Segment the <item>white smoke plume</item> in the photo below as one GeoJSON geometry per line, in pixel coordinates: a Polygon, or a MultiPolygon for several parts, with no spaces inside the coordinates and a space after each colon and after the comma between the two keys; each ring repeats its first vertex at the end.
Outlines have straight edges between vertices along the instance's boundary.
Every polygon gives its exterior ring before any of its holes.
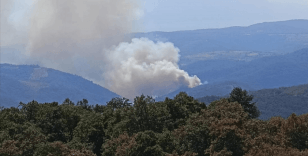
{"type": "Polygon", "coordinates": [[[132,30],[134,26],[134,21],[142,12],[139,6],[140,2],[137,0],[34,0],[32,8],[32,12],[27,29],[27,49],[26,54],[32,63],[70,73],[79,75],[109,89],[114,92],[131,100],[142,93],[146,95],[161,95],[173,90],[182,85],[193,87],[201,84],[200,79],[195,76],[191,77],[184,71],[180,69],[177,64],[179,60],[179,49],[175,47],[172,43],[164,43],[160,42],[156,43],[144,38],[130,40],[127,36],[132,30]]]}
{"type": "Polygon", "coordinates": [[[195,76],[191,78],[185,70],[180,70],[177,64],[179,60],[179,49],[169,42],[165,43],[160,42],[156,43],[145,38],[138,39],[134,38],[131,43],[122,43],[111,50],[107,51],[110,55],[108,57],[109,62],[108,63],[109,67],[104,74],[105,82],[108,82],[106,86],[113,91],[117,92],[117,93],[126,97],[131,97],[143,93],[147,95],[162,95],[168,93],[170,89],[174,89],[181,85],[186,85],[192,88],[193,87],[200,85],[200,79],[195,76]]]}
{"type": "Polygon", "coordinates": [[[30,23],[29,34],[29,40],[27,50],[29,57],[38,60],[41,64],[67,72],[79,74],[82,72],[84,77],[96,77],[93,79],[100,79],[100,75],[102,72],[102,68],[105,64],[105,54],[102,50],[122,41],[125,34],[131,31],[133,24],[132,22],[138,9],[138,1],[134,0],[48,0],[36,0],[34,3],[33,12],[30,23]],[[94,76],[88,76],[89,73],[94,76]]]}
{"type": "MultiPolygon", "coordinates": [[[[26,38],[26,29],[21,29],[19,28],[25,26],[21,24],[17,25],[16,25],[14,20],[11,19],[15,16],[17,16],[15,12],[14,14],[14,0],[1,0],[0,3],[0,35],[1,33],[0,40],[0,46],[7,46],[17,44],[21,44],[25,42],[26,38]]],[[[25,19],[19,19],[23,21],[25,19]]],[[[26,14],[26,12],[22,12],[25,14],[26,14]]]]}

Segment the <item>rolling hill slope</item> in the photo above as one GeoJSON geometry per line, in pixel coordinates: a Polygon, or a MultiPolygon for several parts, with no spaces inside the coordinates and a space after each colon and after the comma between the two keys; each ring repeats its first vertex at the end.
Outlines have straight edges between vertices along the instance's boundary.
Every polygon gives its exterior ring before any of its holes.
{"type": "Polygon", "coordinates": [[[90,104],[105,104],[114,97],[120,97],[116,94],[79,76],[74,75],[66,73],[56,70],[48,68],[42,68],[38,66],[34,65],[20,65],[0,64],[0,105],[5,107],[18,106],[20,101],[26,103],[35,100],[42,103],[47,102],[51,102],[55,101],[61,103],[67,98],[71,100],[76,103],[78,100],[82,100],[84,98],[88,100],[90,104]]]}
{"type": "Polygon", "coordinates": [[[189,64],[198,60],[219,59],[227,59],[236,60],[240,59],[251,60],[253,59],[271,55],[278,55],[292,52],[304,48],[308,48],[308,20],[287,20],[289,21],[270,22],[260,23],[245,27],[232,27],[217,29],[206,29],[186,31],[166,32],[133,33],[131,37],[146,37],[155,41],[171,42],[180,49],[181,58],[180,65],[189,64]]]}
{"type": "Polygon", "coordinates": [[[181,91],[185,91],[195,98],[199,98],[204,96],[217,95],[221,96],[229,93],[235,85],[251,91],[269,88],[277,88],[282,86],[286,87],[308,83],[308,47],[294,52],[283,55],[259,58],[251,61],[246,61],[218,60],[199,61],[183,67],[181,67],[191,75],[196,75],[203,81],[207,81],[208,84],[203,85],[192,88],[183,87],[173,92],[156,99],[161,100],[167,97],[172,97],[181,91]]]}
{"type": "MultiPolygon", "coordinates": [[[[256,102],[258,107],[261,112],[259,119],[265,120],[269,119],[274,116],[280,116],[286,119],[288,117],[293,113],[300,115],[308,113],[308,84],[301,85],[288,87],[283,87],[268,89],[264,89],[256,91],[251,91],[247,93],[254,96],[253,102],[256,102]]],[[[224,96],[207,96],[197,99],[198,101],[206,103],[207,105],[213,101],[217,100],[223,97],[228,97],[228,95],[224,96]]]]}

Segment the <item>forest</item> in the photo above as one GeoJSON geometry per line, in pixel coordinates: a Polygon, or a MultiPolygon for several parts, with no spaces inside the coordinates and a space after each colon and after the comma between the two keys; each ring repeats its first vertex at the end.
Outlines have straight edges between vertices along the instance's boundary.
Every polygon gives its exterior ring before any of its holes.
{"type": "Polygon", "coordinates": [[[143,95],[137,96],[132,105],[127,98],[114,98],[105,105],[89,105],[87,98],[75,103],[68,98],[60,104],[56,102],[48,103],[40,103],[33,101],[26,103],[21,102],[18,107],[0,108],[0,156],[40,156],[44,155],[57,156],[111,156],[115,155],[120,156],[124,155],[135,156],[240,156],[261,156],[265,155],[296,156],[308,155],[308,113],[298,116],[294,113],[286,119],[279,117],[272,117],[265,121],[258,119],[260,112],[253,100],[254,96],[249,94],[246,90],[236,87],[231,92],[228,97],[221,98],[213,97],[214,101],[208,104],[198,101],[184,92],[180,92],[173,99],[167,98],[163,101],[156,102],[152,97],[143,95]]]}
{"type": "MultiPolygon", "coordinates": [[[[271,88],[254,91],[248,91],[248,93],[254,97],[252,101],[256,103],[258,108],[261,112],[260,116],[257,118],[263,120],[267,120],[274,116],[280,116],[286,120],[292,113],[299,115],[306,114],[308,111],[307,107],[308,101],[308,84],[303,84],[301,85],[287,87],[271,88]]],[[[209,104],[214,101],[222,98],[226,98],[230,95],[227,94],[223,96],[214,96],[216,95],[209,96],[205,96],[201,98],[196,98],[199,102],[203,102],[209,104]]],[[[196,97],[192,94],[188,94],[194,97],[196,97]]]]}

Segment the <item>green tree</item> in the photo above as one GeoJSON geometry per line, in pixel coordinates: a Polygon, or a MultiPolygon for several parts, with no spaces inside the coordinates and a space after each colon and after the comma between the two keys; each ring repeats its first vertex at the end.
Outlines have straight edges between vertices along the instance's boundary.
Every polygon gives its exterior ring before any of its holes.
{"type": "Polygon", "coordinates": [[[230,94],[229,98],[228,99],[229,102],[238,102],[243,107],[244,111],[248,113],[249,114],[249,118],[258,118],[260,116],[260,112],[256,106],[254,102],[252,102],[253,98],[253,95],[248,95],[247,91],[245,90],[243,90],[239,87],[235,87],[230,94]]]}
{"type": "Polygon", "coordinates": [[[112,108],[112,110],[115,110],[120,108],[124,108],[131,107],[131,103],[127,101],[129,101],[129,99],[124,98],[126,97],[121,98],[119,97],[115,97],[117,98],[112,98],[112,100],[107,103],[107,106],[112,108]]]}
{"type": "Polygon", "coordinates": [[[131,152],[130,155],[143,156],[143,155],[152,156],[164,156],[165,154],[162,149],[159,145],[158,143],[158,139],[157,134],[152,131],[148,131],[148,130],[146,131],[137,133],[137,134],[134,138],[134,139],[136,142],[133,147],[131,152]]]}
{"type": "Polygon", "coordinates": [[[59,107],[54,107],[56,108],[51,108],[46,112],[45,116],[41,118],[42,119],[38,121],[37,125],[41,128],[43,133],[47,136],[47,140],[50,142],[59,141],[66,142],[67,140],[64,133],[65,127],[65,126],[62,119],[63,118],[62,114],[63,112],[61,108],[59,107]]]}
{"type": "Polygon", "coordinates": [[[208,127],[211,140],[211,146],[205,150],[205,155],[215,155],[219,153],[223,155],[242,156],[245,152],[244,140],[245,140],[249,137],[243,129],[244,123],[250,120],[248,118],[248,113],[245,112],[243,108],[238,102],[234,102],[230,103],[228,100],[223,98],[223,99],[216,101],[212,102],[207,110],[200,113],[201,121],[200,119],[196,120],[191,120],[192,125],[204,125],[204,127],[208,127]]]}
{"type": "Polygon", "coordinates": [[[20,106],[22,106],[21,111],[23,113],[26,115],[26,120],[33,122],[36,122],[37,118],[36,120],[36,115],[39,110],[39,104],[38,102],[33,100],[34,101],[32,101],[27,104],[23,104],[25,103],[20,102],[20,106]]]}
{"type": "Polygon", "coordinates": [[[130,133],[136,133],[142,131],[149,130],[149,128],[152,123],[150,123],[149,106],[149,104],[151,104],[155,103],[155,101],[152,97],[148,96],[146,98],[143,94],[139,97],[137,96],[134,100],[134,115],[130,123],[132,125],[130,129],[130,133]]]}
{"type": "Polygon", "coordinates": [[[91,113],[84,115],[82,119],[80,121],[77,126],[74,130],[74,139],[76,140],[80,140],[81,143],[84,143],[91,144],[93,153],[99,156],[101,155],[101,147],[105,140],[105,134],[103,122],[103,115],[102,115],[98,113],[91,113]]]}
{"type": "Polygon", "coordinates": [[[206,109],[206,105],[203,103],[201,103],[196,100],[195,101],[193,97],[187,95],[187,93],[183,92],[181,92],[175,96],[174,99],[172,99],[166,98],[164,102],[167,107],[167,111],[168,110],[170,115],[171,121],[167,123],[166,127],[171,131],[185,124],[186,119],[191,115],[195,113],[199,113],[202,109],[206,109]]]}
{"type": "Polygon", "coordinates": [[[46,137],[41,133],[39,128],[34,125],[33,123],[27,122],[28,123],[24,123],[24,125],[19,125],[19,127],[22,127],[22,131],[20,131],[20,133],[15,135],[9,139],[2,142],[0,148],[0,155],[3,156],[17,155],[28,156],[32,156],[38,145],[42,143],[46,143],[46,137]]]}
{"type": "Polygon", "coordinates": [[[116,155],[127,155],[142,156],[146,155],[147,156],[163,156],[167,154],[163,151],[163,150],[158,143],[158,136],[155,132],[147,130],[146,131],[140,132],[129,137],[127,133],[120,134],[118,138],[114,138],[110,140],[108,140],[106,144],[104,146],[105,150],[102,154],[103,156],[116,155]]]}
{"type": "Polygon", "coordinates": [[[78,101],[76,105],[79,106],[81,106],[83,109],[90,110],[93,108],[88,104],[88,100],[86,99],[81,100],[83,101],[78,101]]]}
{"type": "Polygon", "coordinates": [[[75,155],[82,156],[94,156],[96,155],[89,150],[85,148],[79,149],[72,149],[68,146],[67,145],[62,143],[62,142],[57,141],[57,142],[42,144],[40,144],[40,145],[36,151],[35,150],[34,156],[52,155],[57,156],[71,156],[75,155]]]}
{"type": "Polygon", "coordinates": [[[73,102],[68,98],[66,98],[63,102],[62,104],[65,105],[75,105],[74,102],[73,102]]]}
{"type": "Polygon", "coordinates": [[[103,113],[106,107],[105,105],[100,105],[96,104],[93,108],[94,112],[99,113],[103,113]]]}

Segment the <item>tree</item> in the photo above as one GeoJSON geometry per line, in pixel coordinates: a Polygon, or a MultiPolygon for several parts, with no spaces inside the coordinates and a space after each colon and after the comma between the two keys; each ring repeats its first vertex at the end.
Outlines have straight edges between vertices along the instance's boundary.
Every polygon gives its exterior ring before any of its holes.
{"type": "Polygon", "coordinates": [[[74,155],[83,156],[94,156],[96,155],[89,150],[85,148],[79,149],[72,149],[67,146],[67,145],[62,143],[62,142],[57,141],[55,142],[43,144],[40,144],[40,145],[36,151],[35,150],[34,156],[48,155],[65,156],[70,156],[74,155]]]}
{"type": "Polygon", "coordinates": [[[97,105],[93,106],[93,108],[94,112],[99,113],[103,113],[106,107],[107,106],[101,105],[95,104],[97,105]]]}
{"type": "Polygon", "coordinates": [[[230,97],[228,99],[229,102],[238,102],[243,107],[244,111],[248,113],[249,114],[249,118],[256,118],[260,116],[260,112],[254,103],[250,102],[253,100],[253,95],[248,95],[247,91],[245,90],[243,90],[239,87],[235,87],[230,94],[230,97]]]}
{"type": "Polygon", "coordinates": [[[38,111],[39,104],[38,102],[33,100],[34,101],[32,101],[27,104],[23,104],[25,103],[20,102],[20,106],[22,106],[21,111],[26,115],[26,119],[29,121],[33,121],[36,122],[36,115],[38,111]]]}
{"type": "Polygon", "coordinates": [[[155,101],[152,97],[148,96],[147,97],[142,94],[139,98],[138,95],[134,100],[135,116],[136,118],[132,121],[135,121],[134,124],[136,127],[133,128],[137,131],[134,132],[146,131],[144,130],[149,130],[150,125],[152,125],[149,120],[150,120],[149,110],[148,105],[151,104],[155,103],[155,101]]]}
{"type": "Polygon", "coordinates": [[[182,125],[184,125],[187,118],[191,115],[195,113],[199,113],[202,109],[206,109],[206,105],[203,103],[201,103],[196,100],[194,100],[194,98],[190,96],[186,93],[185,92],[181,92],[175,96],[174,99],[172,99],[166,98],[164,102],[167,107],[168,112],[169,110],[170,117],[172,120],[171,122],[167,123],[167,129],[171,131],[177,128],[182,125]]]}
{"type": "Polygon", "coordinates": [[[105,150],[102,154],[103,156],[116,155],[125,155],[144,156],[142,155],[151,156],[163,156],[167,154],[163,151],[162,147],[158,144],[158,134],[150,130],[146,130],[146,131],[139,132],[131,136],[129,136],[126,132],[122,134],[117,138],[113,138],[113,139],[107,141],[105,145],[102,146],[105,150]]]}
{"type": "Polygon", "coordinates": [[[188,111],[189,115],[193,114],[194,113],[199,113],[202,109],[206,109],[206,105],[202,102],[199,102],[196,100],[191,96],[190,96],[185,92],[181,92],[174,97],[174,101],[178,103],[182,106],[185,106],[188,111]]]}
{"type": "Polygon", "coordinates": [[[41,133],[39,128],[34,124],[29,122],[28,122],[23,125],[19,125],[24,129],[19,133],[7,140],[4,140],[0,145],[0,155],[3,156],[17,155],[28,156],[32,156],[35,151],[37,147],[36,146],[42,143],[46,143],[47,142],[46,137],[41,133]]]}
{"type": "Polygon", "coordinates": [[[85,114],[78,124],[77,127],[74,128],[74,136],[76,141],[83,143],[91,144],[93,153],[97,155],[97,156],[101,156],[101,147],[105,140],[105,134],[103,122],[103,117],[101,114],[97,113],[88,113],[90,114],[85,114]]]}
{"type": "Polygon", "coordinates": [[[112,108],[114,110],[121,108],[124,108],[131,107],[131,103],[127,102],[130,100],[125,98],[126,97],[121,98],[117,97],[116,98],[112,98],[112,100],[107,103],[107,106],[112,108]]]}
{"type": "Polygon", "coordinates": [[[77,106],[81,106],[83,108],[87,110],[91,110],[93,108],[88,104],[88,100],[86,99],[81,100],[83,101],[78,101],[77,104],[77,106]]]}
{"type": "Polygon", "coordinates": [[[73,102],[68,98],[66,98],[63,102],[62,104],[67,105],[75,105],[74,102],[73,102]]]}

